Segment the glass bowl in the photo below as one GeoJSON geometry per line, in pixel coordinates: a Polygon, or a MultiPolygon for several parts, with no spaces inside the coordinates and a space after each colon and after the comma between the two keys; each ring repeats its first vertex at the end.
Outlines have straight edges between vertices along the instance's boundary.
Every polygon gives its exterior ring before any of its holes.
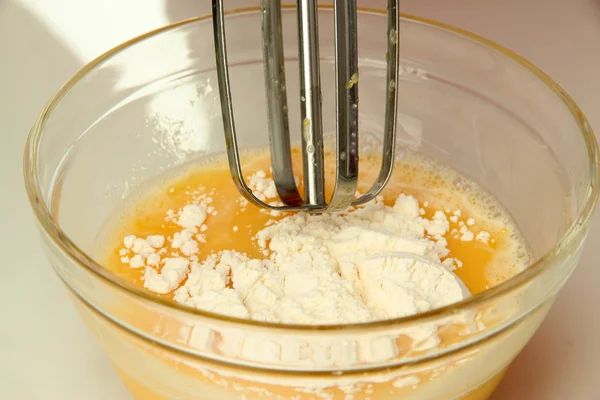
{"type": "MultiPolygon", "coordinates": [[[[598,196],[598,147],[587,121],[570,97],[540,70],[508,50],[472,34],[436,22],[405,16],[401,18],[401,64],[398,145],[437,159],[479,182],[505,205],[528,240],[537,261],[524,272],[462,302],[412,317],[354,325],[300,326],[252,322],[185,308],[129,284],[94,261],[103,244],[97,238],[112,211],[139,188],[177,165],[225,150],[216,80],[211,18],[205,16],[159,29],[117,47],[90,63],[65,85],[44,110],[32,129],[25,152],[25,180],[49,261],[67,287],[81,315],[114,364],[134,397],[141,400],[374,399],[482,400],[488,398],[508,366],[538,328],[563,284],[576,266],[598,196]]],[[[241,148],[266,146],[268,138],[258,8],[230,11],[226,19],[234,104],[241,148]]],[[[386,18],[382,10],[360,10],[359,21],[360,87],[360,132],[364,134],[382,134],[385,84],[386,18]]],[[[325,132],[334,130],[333,15],[330,7],[319,8],[325,132]]],[[[295,9],[286,7],[283,12],[290,110],[299,110],[295,9]]],[[[300,127],[297,113],[291,113],[290,127],[300,127]]]]}

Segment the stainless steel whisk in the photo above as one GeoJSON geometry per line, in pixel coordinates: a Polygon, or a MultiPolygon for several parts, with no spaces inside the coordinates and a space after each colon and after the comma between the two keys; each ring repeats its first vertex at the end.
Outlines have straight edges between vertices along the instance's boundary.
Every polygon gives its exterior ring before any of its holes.
{"type": "Polygon", "coordinates": [[[335,187],[329,204],[325,197],[325,184],[319,48],[318,41],[317,0],[297,0],[299,47],[304,197],[299,194],[293,172],[288,117],[282,31],[281,0],[261,0],[261,16],[264,63],[269,124],[269,135],[273,177],[279,195],[285,206],[269,205],[255,197],[243,178],[237,141],[230,87],[226,46],[223,0],[213,0],[214,39],[219,90],[230,171],[234,182],[244,197],[254,204],[268,209],[289,211],[298,210],[316,213],[327,211],[345,210],[348,206],[366,203],[380,193],[391,176],[394,160],[397,106],[397,85],[399,74],[399,0],[388,0],[387,61],[387,84],[382,165],[375,183],[368,192],[355,199],[358,177],[358,81],[357,0],[336,0],[334,5],[335,21],[335,37],[337,165],[335,187]]]}

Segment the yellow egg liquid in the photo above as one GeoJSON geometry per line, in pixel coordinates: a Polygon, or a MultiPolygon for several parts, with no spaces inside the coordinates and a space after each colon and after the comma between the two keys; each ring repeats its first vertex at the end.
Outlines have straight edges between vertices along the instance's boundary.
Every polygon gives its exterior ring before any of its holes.
{"type": "MultiPolygon", "coordinates": [[[[472,294],[479,293],[524,269],[529,255],[525,242],[506,213],[496,200],[472,182],[450,169],[441,167],[433,162],[413,155],[396,162],[393,177],[382,193],[385,204],[392,204],[400,193],[415,196],[425,211],[424,217],[431,218],[435,211],[442,210],[451,217],[456,209],[461,211],[459,221],[450,223],[450,231],[446,236],[450,257],[461,260],[462,266],[453,271],[465,284],[472,294]],[[477,240],[464,241],[449,233],[471,217],[477,222],[468,228],[476,235],[482,230],[491,234],[488,242],[477,240]]],[[[105,239],[101,240],[101,260],[106,267],[119,276],[140,287],[144,287],[144,268],[135,269],[121,261],[124,236],[131,235],[142,237],[153,235],[171,236],[182,228],[175,223],[164,219],[169,210],[178,210],[191,202],[193,196],[203,193],[210,193],[216,213],[207,217],[206,242],[200,246],[199,259],[220,251],[233,249],[254,258],[264,258],[252,237],[270,221],[284,218],[286,214],[273,216],[263,210],[240,201],[241,195],[232,182],[225,158],[220,157],[196,167],[184,166],[178,173],[148,185],[110,221],[105,239]]],[[[230,388],[230,396],[218,400],[241,399],[247,400],[262,399],[321,399],[315,395],[303,394],[290,387],[260,383],[213,374],[211,378],[191,367],[178,363],[167,356],[163,361],[191,382],[195,380],[209,384],[226,381],[225,392],[230,388]],[[243,390],[245,386],[261,386],[264,390],[262,394],[249,390],[243,390]]],[[[418,391],[419,384],[409,388],[395,386],[392,382],[379,382],[353,394],[352,400],[401,399],[407,391],[418,391]]],[[[179,400],[182,396],[153,390],[153,382],[141,382],[120,368],[121,376],[137,400],[179,400]]],[[[366,192],[379,172],[380,160],[366,156],[361,158],[358,190],[362,193],[366,192]]],[[[487,400],[505,372],[499,371],[486,382],[481,382],[479,387],[467,388],[461,400],[487,400]]],[[[257,170],[269,171],[270,162],[268,154],[258,153],[244,159],[244,174],[248,176],[257,170]]],[[[332,387],[328,392],[331,400],[346,400],[345,393],[332,387]]],[[[327,193],[331,193],[334,171],[326,170],[327,193]]],[[[301,154],[294,149],[295,171],[301,171],[301,154]]],[[[145,319],[141,324],[149,327],[156,322],[139,313],[135,318],[145,319]]],[[[199,393],[188,399],[214,400],[199,393]]],[[[172,292],[164,295],[155,294],[172,300],[172,292]]],[[[327,165],[333,165],[329,154],[327,165]]],[[[459,339],[445,336],[450,341],[459,339]]]]}

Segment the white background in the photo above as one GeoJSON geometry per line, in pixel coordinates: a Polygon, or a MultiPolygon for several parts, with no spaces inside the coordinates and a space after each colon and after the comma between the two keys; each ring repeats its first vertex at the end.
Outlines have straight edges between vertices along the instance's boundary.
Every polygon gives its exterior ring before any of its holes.
{"type": "MultiPolygon", "coordinates": [[[[81,66],[102,52],[133,36],[175,20],[191,17],[209,9],[209,0],[0,0],[0,237],[0,398],[13,400],[131,400],[108,362],[79,321],[58,280],[44,259],[22,184],[21,171],[21,153],[26,135],[36,116],[53,92],[81,66]]],[[[572,95],[587,115],[593,127],[600,132],[600,0],[402,0],[402,11],[448,22],[483,35],[521,54],[547,72],[572,95]]],[[[597,307],[600,302],[600,256],[596,253],[600,236],[600,213],[596,218],[582,262],[562,292],[539,332],[515,362],[493,400],[600,400],[600,313],[597,307]]],[[[374,0],[369,5],[377,5],[382,1],[374,0]]]]}

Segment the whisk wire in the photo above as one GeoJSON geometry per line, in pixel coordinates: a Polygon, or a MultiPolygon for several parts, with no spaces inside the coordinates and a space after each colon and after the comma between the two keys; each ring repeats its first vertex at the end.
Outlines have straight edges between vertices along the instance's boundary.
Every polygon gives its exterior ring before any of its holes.
{"type": "Polygon", "coordinates": [[[304,202],[298,191],[295,180],[292,163],[287,100],[281,15],[281,0],[261,0],[261,19],[265,76],[269,129],[269,139],[273,177],[279,196],[285,205],[301,207],[304,202]]]}

